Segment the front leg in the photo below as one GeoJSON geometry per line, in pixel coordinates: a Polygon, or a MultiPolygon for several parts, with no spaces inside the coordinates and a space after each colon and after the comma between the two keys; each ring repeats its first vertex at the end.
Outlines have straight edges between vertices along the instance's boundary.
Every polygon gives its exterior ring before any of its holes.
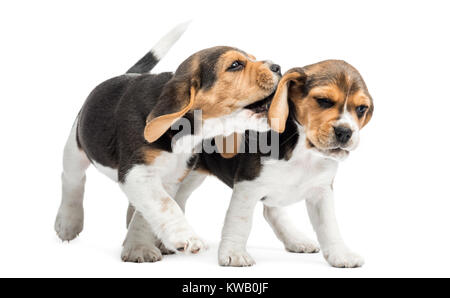
{"type": "Polygon", "coordinates": [[[259,198],[250,192],[252,191],[243,187],[235,186],[226,217],[224,226],[222,232],[222,237],[219,249],[219,264],[222,266],[233,266],[238,267],[247,266],[251,266],[255,264],[253,258],[247,253],[246,248],[247,241],[251,230],[254,208],[259,198]]]}
{"type": "Polygon", "coordinates": [[[333,267],[348,268],[361,267],[364,262],[363,258],[351,251],[345,244],[339,231],[334,208],[333,193],[331,189],[332,188],[319,191],[316,197],[307,200],[306,203],[309,216],[312,224],[316,233],[324,256],[328,263],[333,267]]]}
{"type": "Polygon", "coordinates": [[[155,245],[156,240],[153,234],[151,227],[138,211],[133,213],[128,228],[128,232],[125,241],[124,241],[121,255],[123,262],[135,262],[139,263],[146,262],[155,262],[162,259],[162,255],[160,250],[155,245]]]}
{"type": "Polygon", "coordinates": [[[188,223],[181,209],[178,205],[166,191],[156,169],[154,169],[150,166],[142,165],[136,165],[127,174],[124,180],[120,185],[127,196],[130,202],[149,224],[152,228],[155,234],[164,244],[166,248],[173,251],[184,252],[197,253],[201,250],[207,248],[204,244],[196,235],[188,223]]]}

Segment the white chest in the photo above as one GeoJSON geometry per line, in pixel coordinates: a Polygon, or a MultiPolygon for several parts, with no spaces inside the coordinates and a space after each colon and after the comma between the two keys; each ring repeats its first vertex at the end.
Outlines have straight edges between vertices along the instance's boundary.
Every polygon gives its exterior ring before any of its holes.
{"type": "Polygon", "coordinates": [[[259,187],[263,190],[265,198],[264,203],[270,206],[286,206],[314,196],[325,189],[329,189],[332,183],[336,173],[338,163],[333,160],[319,156],[306,148],[300,144],[298,144],[292,156],[289,160],[271,160],[263,161],[263,169],[260,175],[255,181],[259,187]]]}

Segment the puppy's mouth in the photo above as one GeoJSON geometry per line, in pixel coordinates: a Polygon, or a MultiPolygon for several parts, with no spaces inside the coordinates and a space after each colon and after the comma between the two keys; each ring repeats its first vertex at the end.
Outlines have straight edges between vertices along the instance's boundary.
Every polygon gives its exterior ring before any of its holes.
{"type": "Polygon", "coordinates": [[[349,152],[348,150],[341,148],[334,148],[332,149],[328,149],[323,151],[329,155],[338,154],[348,154],[349,152]]]}
{"type": "Polygon", "coordinates": [[[308,139],[308,146],[309,148],[323,156],[340,161],[345,159],[349,154],[349,150],[347,150],[343,148],[338,147],[334,148],[324,149],[319,148],[316,146],[308,139]]]}
{"type": "Polygon", "coordinates": [[[268,111],[274,95],[275,93],[274,91],[273,93],[266,97],[261,100],[246,106],[243,108],[250,110],[256,114],[264,114],[268,112],[268,111]]]}

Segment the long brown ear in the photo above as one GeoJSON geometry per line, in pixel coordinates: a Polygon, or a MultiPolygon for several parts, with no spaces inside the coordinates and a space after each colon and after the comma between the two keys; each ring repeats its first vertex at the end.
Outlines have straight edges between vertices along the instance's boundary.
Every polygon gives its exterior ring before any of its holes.
{"type": "Polygon", "coordinates": [[[239,149],[245,136],[241,133],[234,133],[226,137],[222,136],[216,136],[215,139],[215,144],[220,154],[223,158],[228,159],[232,158],[239,153],[239,149]]]}
{"type": "Polygon", "coordinates": [[[289,87],[290,83],[294,81],[299,84],[303,84],[305,82],[306,78],[305,72],[300,68],[293,68],[286,73],[281,79],[269,109],[268,114],[268,120],[270,125],[272,129],[280,133],[284,132],[285,128],[286,121],[288,117],[289,111],[288,97],[289,87]]]}
{"type": "Polygon", "coordinates": [[[151,143],[158,139],[169,129],[172,124],[187,113],[193,106],[196,93],[196,89],[194,85],[199,85],[189,83],[175,77],[167,83],[163,90],[155,107],[147,118],[144,134],[144,138],[151,143]]]}

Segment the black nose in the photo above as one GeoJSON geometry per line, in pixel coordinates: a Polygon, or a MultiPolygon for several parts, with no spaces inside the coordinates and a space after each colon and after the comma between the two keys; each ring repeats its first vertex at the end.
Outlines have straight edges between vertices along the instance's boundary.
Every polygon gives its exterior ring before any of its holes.
{"type": "Polygon", "coordinates": [[[346,127],[339,126],[334,128],[336,138],[339,143],[344,144],[348,142],[352,135],[352,131],[351,129],[346,127]]]}
{"type": "Polygon", "coordinates": [[[281,67],[277,64],[272,64],[270,67],[271,71],[275,72],[276,73],[281,74],[281,67]]]}

